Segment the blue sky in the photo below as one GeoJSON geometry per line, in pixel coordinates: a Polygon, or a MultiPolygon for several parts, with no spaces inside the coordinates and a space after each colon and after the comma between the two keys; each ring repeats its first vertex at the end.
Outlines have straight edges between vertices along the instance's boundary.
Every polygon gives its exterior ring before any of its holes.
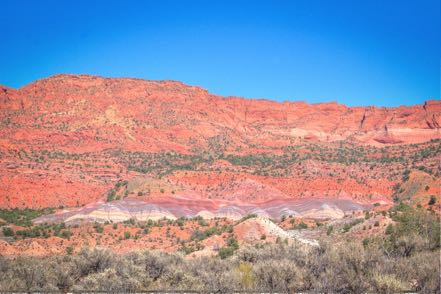
{"type": "Polygon", "coordinates": [[[266,1],[215,1],[152,1],[96,1],[2,0],[0,18],[0,84],[17,88],[37,79],[60,73],[79,73],[118,77],[133,77],[158,80],[165,79],[179,80],[189,84],[202,86],[214,94],[273,99],[278,101],[297,100],[312,102],[336,101],[350,105],[376,105],[387,106],[416,104],[428,99],[440,99],[440,0],[382,0],[346,1],[342,0],[266,1]]]}

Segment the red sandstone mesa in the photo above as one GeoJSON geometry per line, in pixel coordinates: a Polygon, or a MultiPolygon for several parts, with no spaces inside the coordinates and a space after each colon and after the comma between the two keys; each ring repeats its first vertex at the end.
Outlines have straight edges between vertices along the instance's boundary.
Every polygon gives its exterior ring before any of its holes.
{"type": "MultiPolygon", "coordinates": [[[[140,174],[129,170],[131,163],[110,151],[129,152],[128,158],[137,152],[154,155],[172,151],[176,154],[213,156],[217,154],[241,156],[263,154],[282,156],[288,152],[304,155],[315,153],[314,144],[322,148],[337,148],[342,141],[356,149],[358,145],[368,150],[367,157],[374,158],[382,155],[372,147],[399,146],[414,143],[424,144],[440,137],[441,101],[428,101],[423,105],[392,107],[349,107],[335,103],[310,104],[303,102],[277,102],[266,100],[252,100],[235,97],[223,97],[211,94],[203,89],[173,81],[151,81],[124,78],[114,79],[83,75],[59,75],[40,80],[18,89],[0,87],[0,168],[1,172],[0,207],[37,207],[80,206],[106,197],[106,192],[119,181],[135,179],[140,174]]],[[[391,200],[392,188],[399,178],[400,163],[391,163],[387,168],[356,164],[348,166],[335,162],[325,162],[314,158],[290,164],[283,171],[261,172],[262,167],[232,164],[223,158],[219,158],[211,164],[199,163],[197,171],[175,170],[158,179],[158,175],[150,174],[138,184],[143,188],[129,188],[126,196],[143,199],[184,196],[188,198],[256,202],[274,199],[314,197],[351,198],[370,202],[391,200]]],[[[155,164],[150,162],[144,165],[148,167],[155,164]]]]}
{"type": "Polygon", "coordinates": [[[59,148],[78,152],[117,148],[146,151],[172,150],[180,152],[189,152],[193,146],[203,149],[209,149],[209,139],[219,135],[229,138],[228,150],[233,152],[240,146],[243,152],[253,151],[252,144],[262,148],[279,149],[293,144],[296,139],[327,141],[348,139],[364,144],[417,143],[440,137],[441,101],[427,101],[424,105],[406,106],[390,108],[366,107],[349,107],[335,103],[308,104],[303,102],[288,102],[280,103],[267,100],[253,100],[212,95],[203,89],[172,81],[150,81],[135,79],[113,79],[81,75],[59,75],[37,81],[17,90],[0,87],[0,109],[3,124],[1,130],[2,146],[7,147],[59,148]]]}

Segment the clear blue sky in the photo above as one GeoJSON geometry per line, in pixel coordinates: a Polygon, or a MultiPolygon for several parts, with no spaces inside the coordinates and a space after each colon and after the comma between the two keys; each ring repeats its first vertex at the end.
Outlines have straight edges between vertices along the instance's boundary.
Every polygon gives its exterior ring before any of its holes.
{"type": "Polygon", "coordinates": [[[0,27],[0,84],[17,88],[37,79],[60,73],[79,73],[118,77],[133,77],[149,79],[170,79],[201,86],[216,94],[279,100],[302,100],[310,102],[336,101],[350,105],[380,105],[385,106],[420,103],[429,98],[440,99],[440,0],[376,0],[320,1],[314,0],[294,1],[242,1],[238,0],[172,1],[163,0],[121,1],[40,0],[36,1],[1,0],[0,27]]]}

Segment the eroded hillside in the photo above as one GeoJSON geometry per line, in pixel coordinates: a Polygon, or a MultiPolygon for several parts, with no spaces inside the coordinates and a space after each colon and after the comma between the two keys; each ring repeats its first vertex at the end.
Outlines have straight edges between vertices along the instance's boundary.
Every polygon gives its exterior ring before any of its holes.
{"type": "Polygon", "coordinates": [[[441,101],[428,101],[424,105],[390,108],[366,107],[349,107],[335,103],[309,104],[302,102],[279,103],[267,100],[251,100],[213,95],[200,88],[172,81],[148,81],[136,79],[112,79],[81,75],[58,75],[32,83],[18,90],[2,87],[0,91],[0,167],[1,171],[0,207],[7,208],[78,207],[98,201],[111,201],[125,198],[150,201],[163,198],[226,201],[233,205],[267,202],[276,199],[294,199],[327,198],[350,199],[362,204],[391,203],[394,196],[398,197],[403,193],[396,187],[403,184],[406,174],[418,170],[430,178],[421,198],[439,194],[440,119],[441,101]]]}

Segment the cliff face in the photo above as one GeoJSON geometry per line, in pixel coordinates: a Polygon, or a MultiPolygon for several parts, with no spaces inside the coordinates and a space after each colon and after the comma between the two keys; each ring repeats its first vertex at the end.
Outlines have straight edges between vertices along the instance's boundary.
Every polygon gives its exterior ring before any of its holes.
{"type": "Polygon", "coordinates": [[[210,94],[203,89],[171,81],[149,81],[133,79],[109,79],[91,76],[60,75],[37,81],[18,90],[1,87],[0,91],[1,145],[10,147],[57,148],[76,152],[101,150],[109,148],[157,152],[170,150],[189,153],[193,150],[206,150],[217,148],[227,152],[277,152],[285,147],[297,144],[304,140],[328,142],[342,140],[348,140],[358,144],[369,144],[376,145],[404,143],[418,143],[440,137],[441,101],[428,101],[424,105],[390,108],[364,107],[348,107],[335,103],[309,104],[302,102],[279,103],[266,100],[250,100],[233,97],[226,98],[210,94]]]}
{"type": "Polygon", "coordinates": [[[81,75],[59,75],[34,82],[20,89],[0,88],[0,207],[38,207],[79,206],[108,197],[112,190],[116,190],[115,198],[135,197],[142,200],[162,198],[210,199],[246,203],[295,198],[347,198],[370,202],[391,200],[394,185],[401,181],[402,172],[406,169],[420,168],[432,173],[436,181],[440,150],[441,101],[428,101],[423,105],[389,108],[367,107],[349,107],[335,103],[309,104],[302,102],[279,103],[267,100],[252,100],[212,95],[203,89],[172,81],[150,81],[135,79],[112,79],[81,75]],[[128,180],[124,189],[114,186],[128,180]]]}

